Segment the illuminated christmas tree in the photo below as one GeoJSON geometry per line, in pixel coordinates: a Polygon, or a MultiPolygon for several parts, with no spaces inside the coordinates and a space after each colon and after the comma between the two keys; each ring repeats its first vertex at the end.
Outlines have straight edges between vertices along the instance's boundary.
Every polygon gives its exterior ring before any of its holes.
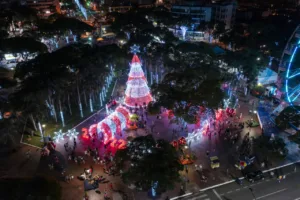
{"type": "Polygon", "coordinates": [[[138,106],[146,106],[152,99],[148,85],[142,69],[140,60],[136,54],[133,55],[132,61],[130,65],[130,70],[128,79],[127,83],[127,87],[125,93],[125,105],[128,107],[134,108],[138,106]]]}

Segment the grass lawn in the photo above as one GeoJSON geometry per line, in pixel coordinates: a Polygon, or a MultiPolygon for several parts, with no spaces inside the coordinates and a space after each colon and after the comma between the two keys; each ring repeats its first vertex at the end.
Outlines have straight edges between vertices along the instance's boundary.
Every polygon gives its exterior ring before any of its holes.
{"type": "MultiPolygon", "coordinates": [[[[85,106],[84,102],[82,99],[83,113],[84,117],[82,119],[80,116],[79,110],[78,106],[74,107],[72,107],[72,111],[73,115],[72,116],[67,114],[67,111],[64,116],[65,120],[65,127],[62,127],[60,119],[59,113],[57,113],[58,117],[58,123],[48,122],[42,122],[42,124],[46,124],[45,131],[45,136],[54,136],[54,132],[58,131],[61,129],[63,132],[68,130],[72,128],[95,113],[103,107],[100,106],[100,102],[94,102],[93,106],[94,108],[94,112],[90,112],[90,110],[89,105],[85,106]]],[[[43,143],[41,140],[41,137],[39,131],[37,131],[34,136],[32,136],[24,134],[22,140],[23,143],[26,143],[34,146],[41,147],[42,147],[43,143]]],[[[109,99],[112,93],[116,80],[115,78],[112,82],[112,83],[108,89],[107,95],[105,99],[106,103],[109,99]]]]}

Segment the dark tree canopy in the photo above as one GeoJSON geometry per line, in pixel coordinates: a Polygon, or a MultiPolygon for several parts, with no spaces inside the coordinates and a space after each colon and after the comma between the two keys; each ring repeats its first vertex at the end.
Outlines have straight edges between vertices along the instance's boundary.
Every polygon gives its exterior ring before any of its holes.
{"type": "Polygon", "coordinates": [[[219,80],[216,74],[211,70],[211,74],[207,74],[211,78],[206,78],[202,70],[198,69],[188,69],[180,73],[175,73],[177,72],[167,74],[162,82],[162,83],[153,86],[153,93],[157,99],[157,101],[163,106],[172,109],[178,104],[188,104],[202,106],[207,106],[211,108],[217,108],[220,104],[224,96],[221,88],[221,80],[219,80]]]}
{"type": "Polygon", "coordinates": [[[186,106],[206,106],[210,108],[217,108],[220,104],[224,96],[220,87],[223,80],[225,80],[226,73],[222,71],[214,61],[215,56],[210,46],[202,43],[198,44],[182,43],[176,46],[176,50],[165,58],[164,66],[170,71],[164,77],[162,82],[152,87],[152,91],[158,103],[162,106],[170,109],[174,109],[175,113],[187,114],[189,107],[186,106]]]}
{"type": "Polygon", "coordinates": [[[78,34],[80,34],[84,32],[91,32],[95,29],[93,27],[75,18],[69,18],[65,17],[57,16],[57,19],[52,23],[50,23],[46,21],[40,21],[38,25],[39,29],[41,32],[52,33],[56,33],[61,32],[70,31],[70,30],[78,34]]]}
{"type": "Polygon", "coordinates": [[[12,37],[14,38],[3,39],[5,40],[0,40],[0,50],[7,53],[22,53],[26,52],[33,53],[44,53],[48,51],[46,45],[33,39],[34,38],[20,37],[12,37]]]}
{"type": "Polygon", "coordinates": [[[77,32],[85,32],[83,31],[91,32],[93,29],[93,27],[75,18],[72,18],[60,17],[52,24],[54,28],[56,28],[60,30],[66,30],[64,31],[71,30],[77,32]]]}
{"type": "Polygon", "coordinates": [[[158,194],[164,192],[169,189],[172,189],[176,183],[180,181],[180,176],[179,171],[183,170],[183,166],[179,162],[179,158],[178,154],[176,150],[171,144],[166,141],[162,140],[155,141],[152,135],[138,137],[131,141],[126,149],[117,151],[115,158],[116,163],[119,168],[125,169],[122,175],[123,181],[128,184],[133,184],[137,187],[147,192],[153,185],[156,181],[158,183],[157,192],[158,194]]]}
{"type": "Polygon", "coordinates": [[[256,79],[259,74],[259,72],[263,70],[268,64],[268,60],[267,56],[260,52],[256,50],[252,49],[243,49],[245,50],[233,52],[229,51],[228,51],[225,56],[223,56],[224,61],[230,66],[232,66],[238,69],[248,78],[248,82],[251,83],[255,82],[256,79]]]}

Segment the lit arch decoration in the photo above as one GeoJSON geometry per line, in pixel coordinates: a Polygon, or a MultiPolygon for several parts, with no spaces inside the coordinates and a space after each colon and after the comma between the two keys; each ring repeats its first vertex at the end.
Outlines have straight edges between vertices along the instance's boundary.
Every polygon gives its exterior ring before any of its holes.
{"type": "Polygon", "coordinates": [[[293,64],[297,52],[300,46],[300,41],[299,39],[293,50],[291,55],[287,66],[287,70],[285,78],[285,88],[286,96],[287,100],[291,106],[295,106],[295,102],[299,102],[300,100],[300,84],[297,84],[296,80],[294,79],[297,79],[297,81],[300,81],[300,68],[299,66],[295,66],[294,63],[293,64]],[[293,82],[295,83],[296,81],[296,86],[292,86],[294,85],[293,82]]]}
{"type": "Polygon", "coordinates": [[[115,111],[108,116],[104,119],[98,123],[90,126],[89,131],[93,131],[96,129],[98,134],[103,134],[104,142],[105,143],[109,141],[110,139],[114,139],[116,133],[120,133],[124,128],[126,128],[130,113],[128,109],[126,107],[122,106],[118,106],[115,111]]]}

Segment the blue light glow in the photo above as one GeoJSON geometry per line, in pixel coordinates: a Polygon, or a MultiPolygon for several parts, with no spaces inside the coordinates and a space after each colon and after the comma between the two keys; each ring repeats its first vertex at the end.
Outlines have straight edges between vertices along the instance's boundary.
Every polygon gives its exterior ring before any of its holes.
{"type": "Polygon", "coordinates": [[[295,55],[298,49],[298,45],[300,44],[300,40],[299,39],[297,44],[298,44],[294,49],[289,61],[287,69],[285,85],[285,88],[288,102],[292,105],[293,105],[293,103],[300,95],[300,86],[296,86],[296,87],[290,90],[289,87],[289,79],[293,78],[300,75],[300,73],[290,74],[291,70],[292,64],[294,60],[295,55]],[[292,95],[293,97],[291,101],[291,99],[292,95]]]}

